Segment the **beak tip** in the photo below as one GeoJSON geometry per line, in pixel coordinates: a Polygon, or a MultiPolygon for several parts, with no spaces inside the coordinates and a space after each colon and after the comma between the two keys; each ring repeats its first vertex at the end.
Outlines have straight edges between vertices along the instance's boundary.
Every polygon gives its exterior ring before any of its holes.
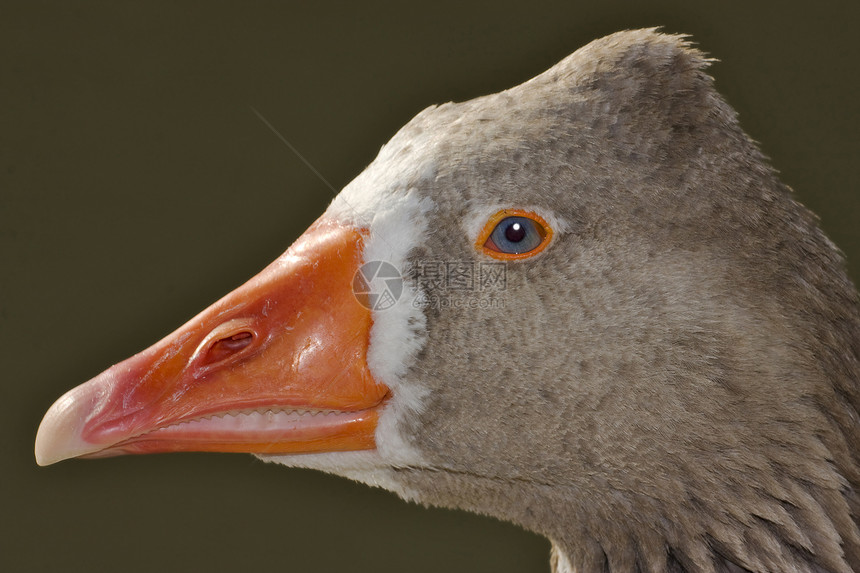
{"type": "Polygon", "coordinates": [[[45,416],[42,421],[37,432],[34,451],[36,462],[39,466],[45,466],[50,465],[68,457],[62,453],[70,449],[64,443],[63,434],[59,431],[56,416],[51,414],[54,412],[53,407],[45,416]]]}
{"type": "Polygon", "coordinates": [[[35,457],[37,465],[43,467],[53,464],[62,460],[56,459],[52,459],[51,457],[47,456],[45,451],[39,447],[38,442],[35,451],[35,457]]]}
{"type": "Polygon", "coordinates": [[[61,415],[61,408],[57,407],[59,400],[45,415],[37,431],[34,450],[36,461],[39,466],[46,466],[76,455],[72,452],[80,449],[79,444],[69,443],[80,440],[73,439],[73,433],[69,427],[68,419],[61,415]]]}
{"type": "Polygon", "coordinates": [[[40,424],[36,435],[34,451],[36,462],[39,466],[47,466],[63,460],[95,452],[104,447],[85,441],[82,437],[82,431],[87,419],[88,406],[91,402],[93,387],[87,383],[64,394],[49,408],[40,424]]]}

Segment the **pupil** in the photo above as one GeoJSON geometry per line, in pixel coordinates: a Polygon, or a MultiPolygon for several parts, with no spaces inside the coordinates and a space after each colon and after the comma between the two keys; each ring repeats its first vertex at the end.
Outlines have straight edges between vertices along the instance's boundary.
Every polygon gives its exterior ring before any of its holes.
{"type": "Polygon", "coordinates": [[[507,227],[505,231],[505,238],[512,243],[516,243],[521,242],[525,238],[526,234],[526,230],[524,226],[520,223],[516,222],[507,227]]]}

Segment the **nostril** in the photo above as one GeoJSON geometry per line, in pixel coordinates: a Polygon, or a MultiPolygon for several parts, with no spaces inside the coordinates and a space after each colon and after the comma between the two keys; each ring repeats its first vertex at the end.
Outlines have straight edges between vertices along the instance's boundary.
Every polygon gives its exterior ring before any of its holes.
{"type": "Polygon", "coordinates": [[[208,363],[218,362],[230,357],[240,352],[246,348],[253,342],[254,334],[248,331],[243,331],[219,339],[212,344],[207,352],[206,361],[208,363]]]}
{"type": "Polygon", "coordinates": [[[212,367],[220,368],[250,355],[263,341],[258,332],[253,318],[236,318],[222,323],[214,327],[200,343],[188,363],[203,369],[198,371],[198,375],[201,375],[212,367]]]}

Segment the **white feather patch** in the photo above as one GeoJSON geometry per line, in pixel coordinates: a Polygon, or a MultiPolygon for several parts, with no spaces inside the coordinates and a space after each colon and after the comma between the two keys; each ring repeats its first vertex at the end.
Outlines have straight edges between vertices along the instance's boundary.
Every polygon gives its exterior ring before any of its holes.
{"type": "Polygon", "coordinates": [[[263,461],[279,463],[292,467],[312,469],[334,474],[361,482],[374,487],[379,487],[393,492],[408,500],[417,499],[418,493],[405,487],[395,479],[395,471],[389,467],[378,451],[368,450],[366,451],[354,451],[285,455],[257,455],[263,461]]]}
{"type": "Polygon", "coordinates": [[[374,377],[392,390],[392,396],[380,416],[376,435],[377,449],[384,460],[391,466],[419,465],[420,457],[404,438],[401,432],[401,421],[422,409],[422,399],[428,392],[413,380],[405,380],[409,365],[426,341],[426,322],[416,285],[408,280],[407,255],[427,231],[426,213],[433,207],[429,199],[419,199],[416,192],[409,190],[394,207],[379,211],[372,221],[370,238],[366,241],[364,261],[387,261],[399,269],[404,279],[402,294],[391,308],[374,311],[367,360],[369,368],[374,377]]]}

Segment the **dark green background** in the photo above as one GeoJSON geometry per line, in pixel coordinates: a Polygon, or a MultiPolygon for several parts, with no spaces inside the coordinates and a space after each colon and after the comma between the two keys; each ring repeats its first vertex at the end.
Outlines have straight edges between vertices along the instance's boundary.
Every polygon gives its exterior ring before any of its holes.
{"type": "Polygon", "coordinates": [[[69,462],[37,469],[31,450],[40,416],[59,394],[155,341],[277,257],[325,208],[332,194],[251,112],[254,106],[338,189],[358,173],[396,129],[428,104],[469,98],[509,87],[540,72],[588,41],[619,29],[659,25],[672,32],[687,32],[720,62],[712,68],[719,89],[740,112],[742,123],[848,256],[855,281],[860,275],[858,171],[858,2],[536,2],[293,5],[273,2],[3,3],[0,7],[0,364],[2,471],[0,475],[0,568],[4,571],[432,571],[547,571],[548,542],[508,524],[457,512],[419,508],[384,492],[325,475],[267,465],[245,455],[169,455],[69,462]]]}

